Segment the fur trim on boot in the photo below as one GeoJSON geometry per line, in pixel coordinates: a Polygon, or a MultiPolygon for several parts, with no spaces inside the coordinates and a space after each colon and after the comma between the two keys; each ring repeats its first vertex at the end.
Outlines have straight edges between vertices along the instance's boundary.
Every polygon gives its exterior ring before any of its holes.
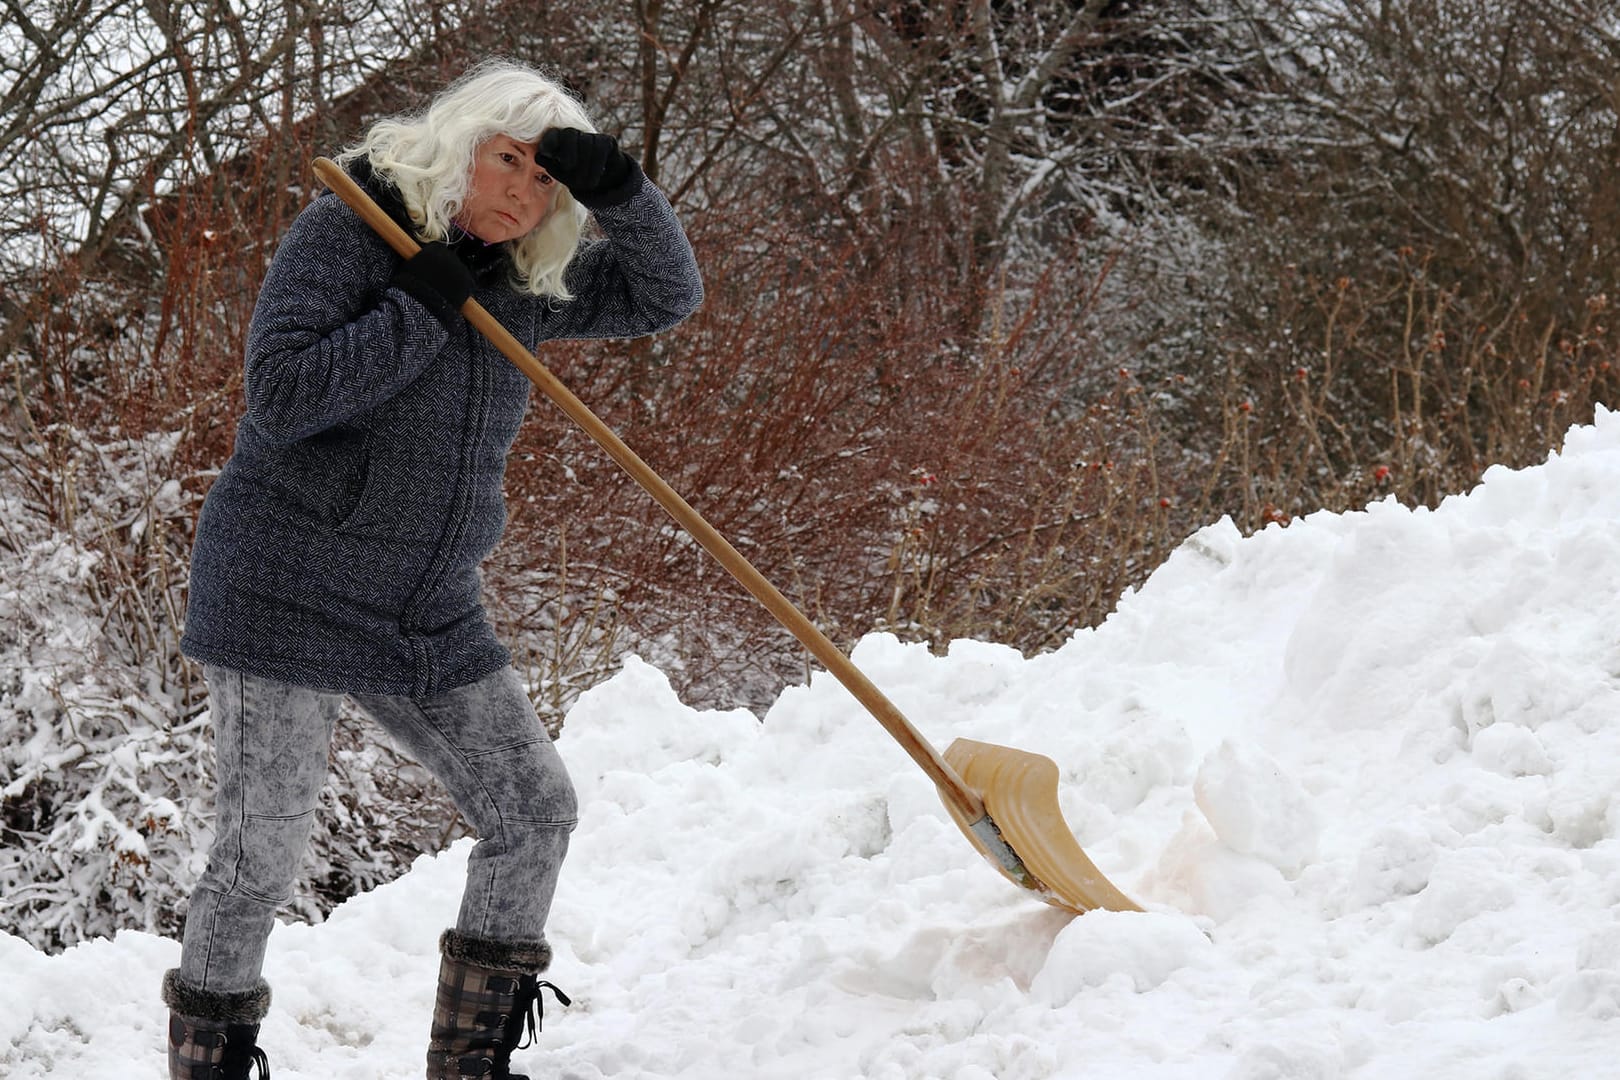
{"type": "Polygon", "coordinates": [[[543,973],[549,966],[552,954],[549,945],[544,941],[500,941],[470,937],[452,929],[444,932],[440,941],[440,951],[444,957],[494,971],[524,975],[543,973]]]}
{"type": "Polygon", "coordinates": [[[174,1012],[185,1017],[227,1024],[254,1024],[260,1022],[268,1012],[271,1002],[271,990],[262,979],[255,988],[236,992],[217,992],[198,989],[183,980],[178,969],[170,969],[164,976],[162,987],[163,1002],[174,1012]]]}
{"type": "Polygon", "coordinates": [[[168,1059],[170,1080],[249,1080],[250,1070],[256,1069],[261,1080],[270,1080],[268,1060],[257,1044],[260,1022],[269,1009],[270,990],[262,980],[255,988],[238,992],[211,992],[198,989],[182,980],[177,968],[165,973],[162,990],[163,1000],[171,1009],[168,1033],[168,1059]]]}

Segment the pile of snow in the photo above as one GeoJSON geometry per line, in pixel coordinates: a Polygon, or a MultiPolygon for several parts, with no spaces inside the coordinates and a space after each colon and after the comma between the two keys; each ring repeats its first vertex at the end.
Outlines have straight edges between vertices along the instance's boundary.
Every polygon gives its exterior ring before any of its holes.
{"type": "MultiPolygon", "coordinates": [[[[685,1077],[1037,1080],[1048,1077],[1315,1080],[1357,1076],[1517,1080],[1608,1075],[1620,1034],[1620,416],[1603,411],[1540,468],[1489,471],[1477,489],[1430,512],[1384,502],[1350,515],[1319,514],[1245,538],[1224,521],[1194,535],[1103,625],[1040,657],[964,640],[939,657],[880,635],[863,640],[853,657],[939,748],[961,735],[1046,753],[1060,764],[1062,810],[1088,852],[1148,913],[1067,915],[1006,884],[964,842],[921,773],[830,677],[786,690],[764,718],[684,707],[661,673],[635,660],[577,703],[560,744],[579,785],[584,811],[551,924],[556,980],[576,1004],[548,1010],[539,1047],[519,1054],[519,1068],[573,1080],[685,1077]]],[[[466,844],[339,908],[323,926],[281,925],[271,938],[267,972],[277,999],[262,1035],[278,1080],[419,1076],[440,932],[455,917],[466,844]]],[[[175,942],[131,932],[48,957],[0,935],[0,1073],[14,1079],[162,1076],[161,972],[179,957],[175,942]]]]}

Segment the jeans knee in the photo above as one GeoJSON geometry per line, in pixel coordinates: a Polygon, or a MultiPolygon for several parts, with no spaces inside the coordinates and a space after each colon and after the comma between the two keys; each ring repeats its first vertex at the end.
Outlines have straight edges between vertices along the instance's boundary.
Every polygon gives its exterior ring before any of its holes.
{"type": "Polygon", "coordinates": [[[543,770],[536,773],[517,804],[505,815],[508,819],[533,824],[564,827],[572,829],[578,820],[578,803],[576,790],[569,776],[560,770],[543,770]]]}
{"type": "Polygon", "coordinates": [[[555,790],[552,794],[552,803],[556,820],[565,823],[571,828],[578,823],[579,809],[577,792],[569,776],[565,773],[554,779],[555,790]]]}
{"type": "Polygon", "coordinates": [[[485,788],[497,817],[501,823],[573,828],[578,818],[578,801],[574,785],[551,743],[547,741],[489,756],[482,771],[485,788]]]}
{"type": "Polygon", "coordinates": [[[291,899],[293,884],[306,849],[315,811],[311,810],[303,814],[284,816],[245,815],[234,848],[233,866],[210,867],[220,892],[230,896],[241,896],[276,905],[284,904],[291,899]]]}

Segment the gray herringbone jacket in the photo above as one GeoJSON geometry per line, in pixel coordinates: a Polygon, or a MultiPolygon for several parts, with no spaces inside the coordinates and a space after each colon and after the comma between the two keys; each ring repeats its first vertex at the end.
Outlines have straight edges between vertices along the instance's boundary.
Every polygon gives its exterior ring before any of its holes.
{"type": "MultiPolygon", "coordinates": [[[[333,194],[317,198],[295,221],[271,262],[251,324],[245,366],[246,407],[233,453],[206,497],[195,537],[183,649],[192,658],[271,678],[329,690],[431,696],[478,679],[510,662],[482,611],[478,565],[496,544],[505,522],[502,488],[505,460],[529,401],[530,382],[458,315],[448,329],[427,307],[389,282],[399,258],[333,194]]],[[[690,247],[666,199],[650,182],[632,200],[595,214],[605,238],[581,247],[567,274],[574,300],[564,303],[521,294],[507,284],[505,256],[485,260],[474,297],[528,347],[559,337],[639,337],[674,325],[698,307],[703,289],[690,247]]],[[[375,195],[394,194],[363,175],[375,195]]]]}

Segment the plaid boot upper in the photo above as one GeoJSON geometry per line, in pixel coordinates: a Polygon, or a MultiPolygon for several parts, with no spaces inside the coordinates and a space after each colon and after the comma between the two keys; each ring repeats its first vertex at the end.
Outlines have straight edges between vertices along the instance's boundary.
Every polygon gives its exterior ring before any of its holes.
{"type": "Polygon", "coordinates": [[[427,1080],[458,1080],[469,1077],[487,1077],[493,1080],[528,1080],[510,1072],[510,1056],[538,1029],[539,989],[548,987],[565,1006],[570,1000],[550,983],[540,981],[537,976],[549,964],[550,952],[543,942],[536,945],[499,943],[467,938],[449,930],[441,941],[441,964],[427,1060],[427,1080]]]}

